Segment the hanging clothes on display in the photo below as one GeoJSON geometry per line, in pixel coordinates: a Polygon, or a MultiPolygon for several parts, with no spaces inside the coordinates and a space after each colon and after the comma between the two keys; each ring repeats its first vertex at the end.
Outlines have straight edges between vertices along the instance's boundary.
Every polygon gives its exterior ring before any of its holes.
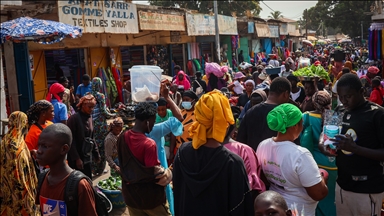
{"type": "Polygon", "coordinates": [[[110,107],[110,99],[107,88],[107,84],[106,84],[108,79],[106,74],[104,68],[99,68],[99,76],[102,80],[102,87],[103,93],[105,96],[106,102],[106,106],[109,107],[110,107]]]}
{"type": "Polygon", "coordinates": [[[384,23],[372,23],[369,29],[369,39],[368,43],[369,55],[369,59],[372,60],[378,60],[383,58],[384,48],[384,34],[383,30],[384,26],[384,23]]]}
{"type": "Polygon", "coordinates": [[[373,59],[373,37],[374,31],[370,30],[369,31],[369,38],[368,43],[369,55],[369,59],[373,59]]]}
{"type": "Polygon", "coordinates": [[[118,96],[115,102],[117,103],[118,102],[124,102],[123,100],[122,87],[122,83],[120,77],[120,73],[119,69],[118,69],[114,67],[113,66],[112,71],[113,75],[116,87],[117,87],[117,92],[118,96]]]}
{"type": "Polygon", "coordinates": [[[110,96],[110,106],[113,106],[115,103],[118,96],[116,83],[110,68],[108,67],[106,72],[107,78],[108,78],[106,82],[107,86],[108,95],[110,96]]]}
{"type": "Polygon", "coordinates": [[[377,39],[378,37],[377,42],[377,48],[376,46],[377,54],[377,59],[381,59],[381,52],[382,54],[381,49],[381,42],[382,44],[381,38],[381,34],[382,30],[375,31],[377,32],[377,39]]]}

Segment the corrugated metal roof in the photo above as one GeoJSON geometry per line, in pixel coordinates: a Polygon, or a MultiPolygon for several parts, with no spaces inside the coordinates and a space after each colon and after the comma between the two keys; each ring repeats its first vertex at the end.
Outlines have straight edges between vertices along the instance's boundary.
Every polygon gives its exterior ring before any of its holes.
{"type": "Polygon", "coordinates": [[[281,21],[287,23],[295,23],[298,21],[290,19],[283,17],[278,19],[281,21]]]}
{"type": "Polygon", "coordinates": [[[256,32],[258,37],[261,38],[267,38],[271,37],[270,29],[269,28],[267,24],[255,23],[256,32]]]}

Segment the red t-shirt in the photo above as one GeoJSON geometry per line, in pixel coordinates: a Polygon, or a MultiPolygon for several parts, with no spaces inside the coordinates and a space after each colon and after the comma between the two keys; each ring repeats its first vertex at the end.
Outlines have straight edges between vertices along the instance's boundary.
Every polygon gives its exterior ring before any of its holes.
{"type": "MultiPolygon", "coordinates": [[[[69,175],[65,177],[62,181],[52,186],[48,181],[48,173],[43,182],[40,191],[40,195],[38,198],[40,201],[40,205],[41,215],[44,216],[48,215],[53,216],[60,216],[62,215],[67,216],[67,206],[65,202],[64,193],[65,188],[67,180],[69,175]]],[[[79,202],[78,215],[97,215],[95,204],[95,199],[94,192],[91,186],[86,179],[82,179],[79,183],[78,188],[78,200],[79,202]]]]}
{"type": "Polygon", "coordinates": [[[129,130],[129,131],[125,133],[125,142],[126,142],[134,157],[144,166],[148,167],[152,167],[156,165],[160,165],[157,154],[157,149],[155,141],[145,136],[144,134],[135,132],[131,130],[129,130]]]}
{"type": "Polygon", "coordinates": [[[373,102],[379,105],[383,105],[383,96],[380,90],[381,89],[376,88],[372,90],[369,100],[372,102],[373,102]]]}

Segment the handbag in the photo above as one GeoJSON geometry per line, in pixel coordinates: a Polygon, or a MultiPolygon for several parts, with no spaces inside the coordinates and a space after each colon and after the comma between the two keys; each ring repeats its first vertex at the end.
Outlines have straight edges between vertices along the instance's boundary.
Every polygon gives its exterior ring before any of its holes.
{"type": "Polygon", "coordinates": [[[300,143],[302,147],[306,148],[311,152],[313,152],[314,148],[314,144],[313,142],[314,138],[313,134],[313,130],[312,126],[309,121],[309,114],[310,113],[306,112],[304,114],[304,119],[306,123],[304,126],[304,129],[300,137],[300,143]]]}
{"type": "Polygon", "coordinates": [[[195,82],[200,86],[196,88],[196,92],[194,92],[198,95],[202,94],[203,93],[203,89],[201,85],[198,81],[195,80],[195,82]]]}
{"type": "Polygon", "coordinates": [[[95,142],[94,139],[88,136],[88,138],[85,134],[84,125],[82,121],[81,117],[77,112],[77,117],[76,115],[78,125],[80,126],[81,133],[83,134],[84,138],[82,142],[81,153],[83,154],[84,158],[83,163],[86,164],[91,163],[92,161],[92,153],[95,146],[95,142]]]}

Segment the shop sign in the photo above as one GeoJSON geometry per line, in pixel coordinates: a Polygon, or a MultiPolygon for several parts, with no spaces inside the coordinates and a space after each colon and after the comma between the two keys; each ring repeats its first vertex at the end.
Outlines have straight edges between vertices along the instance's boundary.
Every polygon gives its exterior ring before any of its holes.
{"type": "MultiPolygon", "coordinates": [[[[204,36],[215,35],[215,20],[214,16],[207,15],[203,14],[188,14],[187,12],[186,17],[188,36],[204,36]]],[[[228,16],[218,15],[218,19],[219,33],[221,35],[236,35],[238,34],[237,29],[237,23],[236,18],[228,16]]]]}
{"type": "Polygon", "coordinates": [[[63,23],[79,26],[83,28],[83,33],[139,33],[136,5],[131,3],[106,0],[86,0],[82,1],[78,0],[73,0],[61,1],[58,1],[58,9],[59,21],[63,23]]]}
{"type": "Polygon", "coordinates": [[[171,42],[175,42],[176,43],[181,42],[181,37],[180,32],[171,31],[170,34],[170,40],[171,42]]]}
{"type": "Polygon", "coordinates": [[[286,23],[282,23],[280,27],[280,35],[288,35],[288,25],[286,23]]]}
{"type": "Polygon", "coordinates": [[[254,22],[248,22],[248,33],[254,33],[254,22]]]}
{"type": "Polygon", "coordinates": [[[187,12],[186,17],[188,36],[198,36],[211,35],[215,35],[215,20],[213,16],[202,14],[188,14],[187,12]]]}
{"type": "Polygon", "coordinates": [[[270,37],[273,38],[279,38],[279,27],[274,25],[268,25],[268,26],[270,30],[270,37]]]}
{"type": "Polygon", "coordinates": [[[143,30],[148,30],[179,31],[185,31],[185,25],[184,16],[180,15],[176,15],[164,14],[140,11],[138,12],[139,16],[140,29],[143,30]]]}
{"type": "Polygon", "coordinates": [[[237,27],[237,21],[235,17],[219,15],[218,16],[219,34],[222,35],[236,35],[238,34],[237,27]]]}
{"type": "Polygon", "coordinates": [[[22,4],[22,0],[7,0],[9,1],[5,0],[2,0],[0,3],[2,5],[8,5],[17,6],[21,6],[22,4]]]}

